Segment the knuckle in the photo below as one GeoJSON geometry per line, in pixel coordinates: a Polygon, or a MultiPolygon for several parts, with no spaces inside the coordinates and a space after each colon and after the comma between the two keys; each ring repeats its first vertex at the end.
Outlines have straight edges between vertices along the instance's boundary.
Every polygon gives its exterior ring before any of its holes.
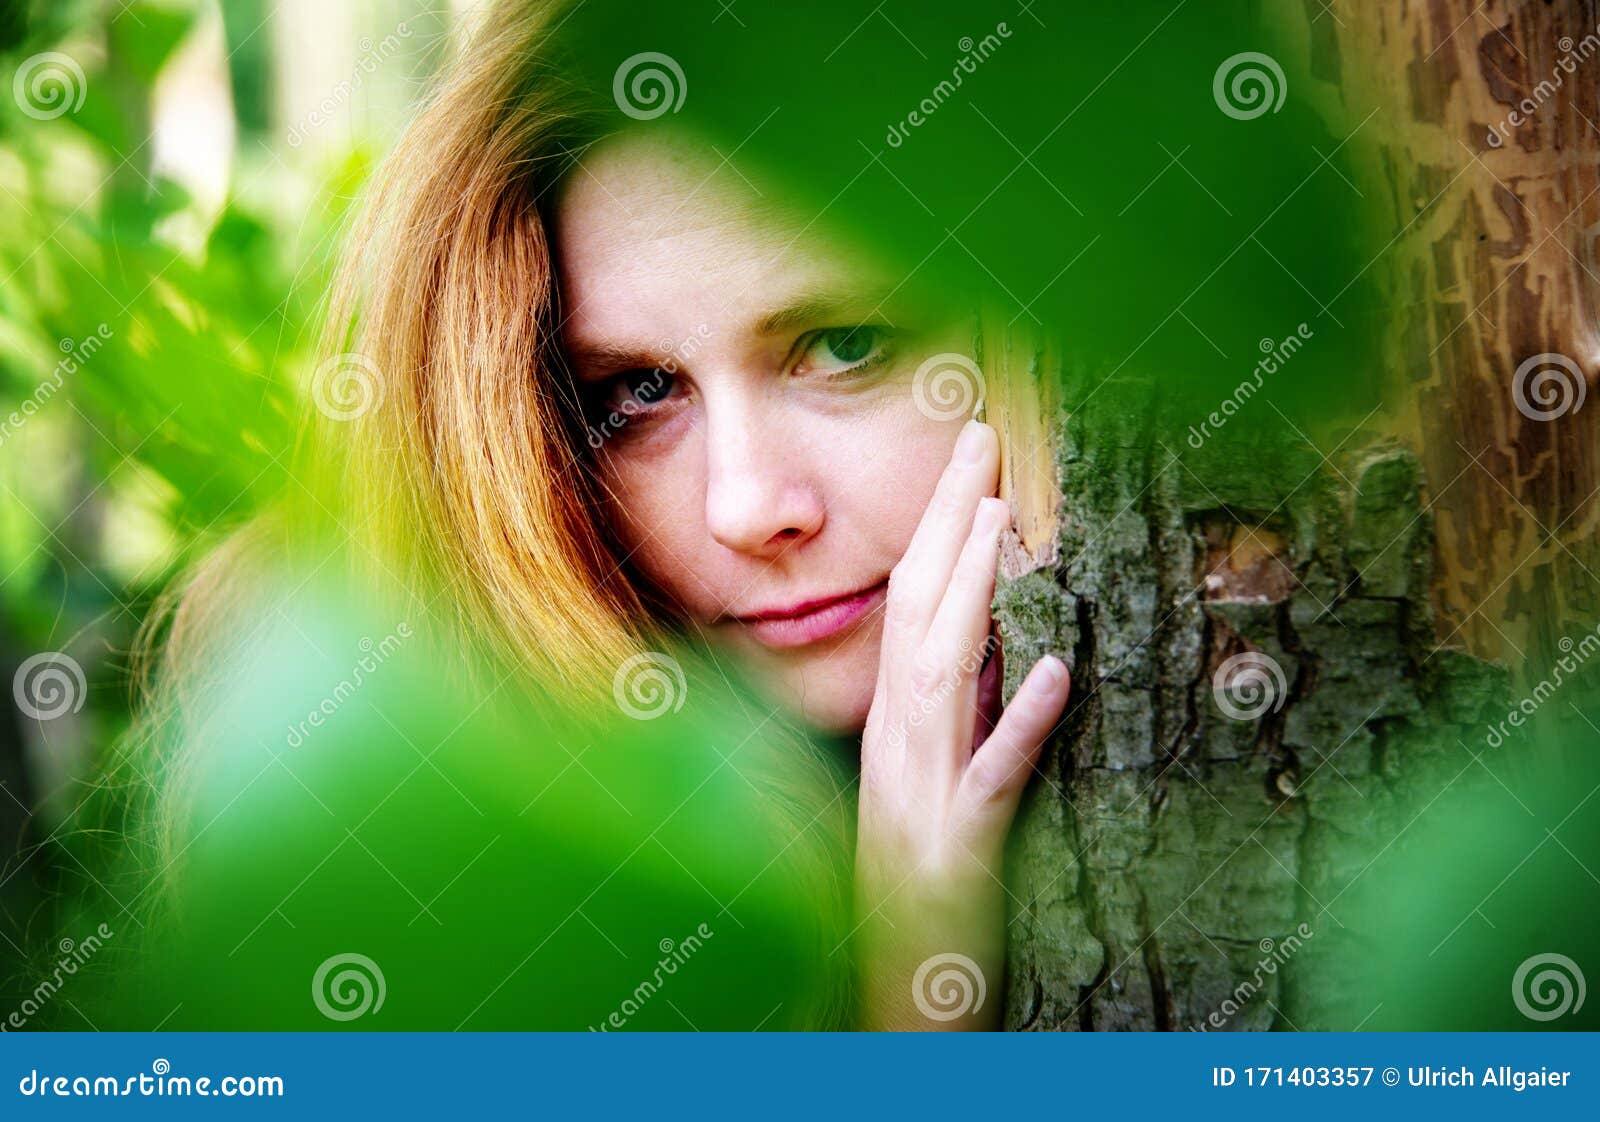
{"type": "Polygon", "coordinates": [[[909,629],[914,623],[917,617],[918,609],[909,589],[903,581],[898,589],[891,587],[886,598],[885,618],[889,627],[895,630],[909,629]]]}
{"type": "Polygon", "coordinates": [[[917,653],[910,663],[910,674],[907,680],[914,695],[921,699],[931,694],[939,681],[939,660],[933,657],[933,652],[925,645],[917,648],[917,653]]]}
{"type": "Polygon", "coordinates": [[[952,575],[949,588],[951,593],[960,599],[976,599],[984,590],[984,581],[982,571],[978,564],[970,560],[960,565],[952,575]]]}
{"type": "Polygon", "coordinates": [[[964,503],[961,495],[953,493],[945,493],[938,497],[933,505],[936,518],[941,521],[955,522],[961,518],[964,508],[964,503]]]}
{"type": "Polygon", "coordinates": [[[974,760],[969,772],[975,795],[982,803],[991,803],[1001,800],[1023,776],[1023,768],[1013,760],[1009,765],[993,759],[985,760],[974,760]]]}
{"type": "Polygon", "coordinates": [[[928,644],[924,643],[917,650],[913,658],[908,679],[908,684],[914,697],[920,700],[931,697],[937,690],[942,674],[942,661],[928,644]]]}

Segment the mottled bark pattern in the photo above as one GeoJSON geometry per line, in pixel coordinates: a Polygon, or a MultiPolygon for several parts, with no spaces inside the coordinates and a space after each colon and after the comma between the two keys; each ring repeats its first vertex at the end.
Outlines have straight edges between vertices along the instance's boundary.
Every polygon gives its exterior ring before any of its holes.
{"type": "Polygon", "coordinates": [[[1013,1029],[1167,1029],[1202,1025],[1215,1012],[1229,1029],[1282,1027],[1350,1029],[1371,1011],[1336,977],[1362,936],[1338,901],[1416,810],[1470,760],[1456,741],[1472,739],[1503,681],[1465,653],[1435,651],[1428,593],[1432,523],[1419,507],[1420,481],[1413,456],[1385,442],[1340,458],[1335,471],[1296,451],[1264,447],[1230,463],[1191,463],[1151,440],[1145,419],[1093,413],[1064,423],[1060,448],[1064,495],[1059,546],[1062,564],[1006,582],[996,602],[1013,675],[1051,646],[1069,652],[1076,679],[1070,716],[1020,819],[1010,866],[1014,908],[1006,1019],[1013,1029]],[[1231,716],[1220,707],[1212,678],[1227,658],[1253,650],[1282,669],[1283,680],[1256,719],[1231,716]],[[1302,923],[1314,934],[1242,1002],[1235,991],[1302,923]]]}
{"type": "Polygon", "coordinates": [[[997,600],[1012,679],[1045,649],[1069,652],[1076,680],[1069,715],[1020,816],[1009,867],[1013,912],[1005,1023],[1012,1029],[1354,1029],[1372,1012],[1359,963],[1374,947],[1353,903],[1366,869],[1387,848],[1404,849],[1407,822],[1467,766],[1489,715],[1503,712],[1511,683],[1495,664],[1545,666],[1563,629],[1596,618],[1597,403],[1536,421],[1515,406],[1513,376],[1529,356],[1560,352],[1578,364],[1590,399],[1600,341],[1594,297],[1600,278],[1600,53],[1568,76],[1559,61],[1597,33],[1596,0],[1395,0],[1327,5],[1309,0],[1267,11],[1311,77],[1294,90],[1345,137],[1385,249],[1369,265],[1388,303],[1346,323],[1386,339],[1389,406],[1328,465],[1285,447],[1200,455],[1162,443],[1156,416],[1127,400],[1058,419],[1055,451],[1062,491],[1055,557],[1032,573],[1013,563],[997,600]],[[1212,678],[1227,658],[1247,651],[1269,658],[1283,671],[1282,702],[1241,720],[1222,711],[1212,678]],[[1509,112],[1537,95],[1538,109],[1506,132],[1509,112]],[[1302,925],[1314,934],[1286,958],[1278,952],[1302,925]],[[1565,84],[1552,96],[1535,94],[1540,81],[1562,71],[1565,84]]]}
{"type": "Polygon", "coordinates": [[[1336,5],[1337,21],[1317,14],[1313,1],[1293,16],[1319,82],[1307,91],[1351,134],[1360,184],[1391,247],[1371,267],[1393,296],[1372,329],[1386,332],[1398,431],[1420,450],[1437,532],[1436,602],[1441,640],[1509,664],[1549,665],[1563,624],[1600,615],[1594,573],[1600,573],[1600,416],[1593,385],[1600,359],[1600,5],[1593,0],[1389,0],[1336,5]],[[1519,366],[1546,352],[1567,356],[1581,370],[1585,385],[1584,405],[1545,420],[1528,417],[1514,403],[1519,366]]]}

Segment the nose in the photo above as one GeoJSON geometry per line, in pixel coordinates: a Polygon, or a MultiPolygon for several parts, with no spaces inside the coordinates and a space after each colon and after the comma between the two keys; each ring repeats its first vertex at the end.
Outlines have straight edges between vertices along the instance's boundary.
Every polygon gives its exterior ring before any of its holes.
{"type": "Polygon", "coordinates": [[[825,508],[815,481],[810,454],[786,436],[781,418],[767,416],[757,410],[731,406],[719,411],[707,408],[705,437],[707,461],[706,521],[712,538],[728,549],[754,557],[773,558],[816,535],[824,524],[825,508]]]}

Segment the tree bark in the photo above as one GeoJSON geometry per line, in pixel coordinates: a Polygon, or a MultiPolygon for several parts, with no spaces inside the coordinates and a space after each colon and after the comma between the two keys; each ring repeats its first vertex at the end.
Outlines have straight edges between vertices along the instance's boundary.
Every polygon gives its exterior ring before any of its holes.
{"type": "Polygon", "coordinates": [[[1465,766],[1511,686],[1502,664],[1549,666],[1562,627],[1595,616],[1596,433],[1593,410],[1580,408],[1595,367],[1595,237],[1600,228],[1600,48],[1596,4],[1402,0],[1391,4],[1307,4],[1278,17],[1314,80],[1300,92],[1359,141],[1358,182],[1385,228],[1372,269],[1386,293],[1387,408],[1330,457],[1266,443],[1228,461],[1161,443],[1156,396],[1057,416],[1050,453],[1061,483],[1052,544],[1014,550],[996,604],[1012,678],[1047,649],[1069,653],[1075,684],[1068,714],[1020,816],[1009,867],[1013,912],[1005,1023],[1012,1029],[1355,1029],[1374,1011],[1352,966],[1369,931],[1349,905],[1367,868],[1465,766]],[[1527,360],[1553,353],[1571,359],[1542,384],[1527,360]],[[1586,39],[1598,49],[1567,75],[1560,59],[1584,52],[1586,39]],[[1511,110],[1537,96],[1535,111],[1507,130],[1511,110]],[[1565,80],[1555,93],[1535,91],[1554,72],[1565,80]]]}

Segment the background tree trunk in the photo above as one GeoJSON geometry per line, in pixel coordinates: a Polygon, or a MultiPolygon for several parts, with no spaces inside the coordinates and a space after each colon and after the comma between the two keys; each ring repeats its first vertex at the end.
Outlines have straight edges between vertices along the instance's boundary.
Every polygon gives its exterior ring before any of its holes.
{"type": "Polygon", "coordinates": [[[1549,666],[1563,625],[1596,616],[1592,525],[1597,472],[1594,414],[1577,406],[1595,367],[1595,241],[1600,215],[1600,51],[1565,72],[1560,60],[1600,45],[1594,1],[1404,0],[1381,4],[1307,4],[1275,16],[1315,80],[1300,91],[1366,153],[1357,184],[1386,227],[1371,269],[1388,290],[1391,315],[1349,329],[1383,331],[1391,361],[1386,408],[1329,452],[1271,446],[1202,454],[1161,442],[1154,392],[1148,407],[1102,404],[1058,418],[1054,443],[1063,496],[1052,563],[1005,581],[996,603],[1013,676],[1043,650],[1069,650],[1076,680],[1068,717],[1023,810],[1010,866],[1014,910],[1005,1023],[1013,1029],[1357,1029],[1376,1009],[1350,973],[1351,952],[1371,936],[1349,906],[1364,874],[1482,749],[1483,722],[1504,713],[1509,681],[1493,664],[1549,666]],[[1576,375],[1542,400],[1526,359],[1551,353],[1570,356],[1576,375]],[[1537,96],[1535,111],[1507,131],[1510,111],[1537,96]]]}

